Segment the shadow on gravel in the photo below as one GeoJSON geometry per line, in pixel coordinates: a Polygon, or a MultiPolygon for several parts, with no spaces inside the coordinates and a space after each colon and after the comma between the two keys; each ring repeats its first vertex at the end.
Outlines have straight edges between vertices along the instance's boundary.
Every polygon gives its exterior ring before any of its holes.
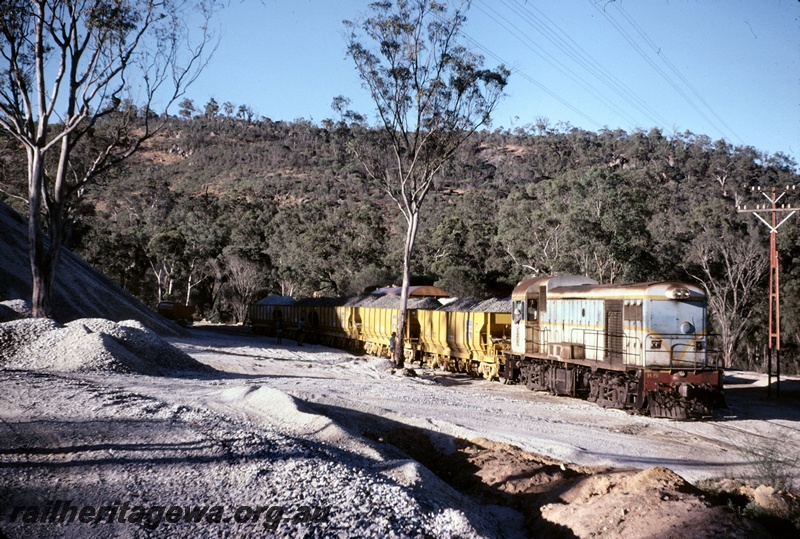
{"type": "Polygon", "coordinates": [[[483,440],[469,441],[421,428],[414,427],[378,416],[345,408],[297,400],[300,411],[328,416],[348,432],[371,439],[386,458],[403,459],[410,458],[420,463],[457,491],[483,506],[499,506],[513,509],[523,515],[525,537],[574,538],[574,533],[567,528],[542,519],[540,509],[544,504],[558,502],[559,494],[591,474],[601,473],[606,469],[593,469],[560,463],[522,450],[514,446],[483,440]]]}
{"type": "Polygon", "coordinates": [[[781,380],[779,392],[776,381],[773,381],[769,392],[767,387],[754,385],[748,380],[726,380],[730,385],[724,391],[728,408],[721,411],[719,420],[728,421],[743,419],[773,420],[778,419],[794,421],[800,421],[800,380],[791,379],[781,380]]]}

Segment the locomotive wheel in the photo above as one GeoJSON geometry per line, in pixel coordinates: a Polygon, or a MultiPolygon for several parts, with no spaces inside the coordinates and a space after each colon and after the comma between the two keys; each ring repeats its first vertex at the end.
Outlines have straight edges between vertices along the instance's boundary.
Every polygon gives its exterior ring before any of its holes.
{"type": "Polygon", "coordinates": [[[592,375],[589,380],[589,394],[587,400],[591,402],[598,402],[599,397],[601,390],[602,381],[597,375],[592,375]]]}
{"type": "Polygon", "coordinates": [[[659,417],[682,420],[687,419],[688,414],[686,402],[678,396],[672,392],[655,390],[648,393],[648,411],[652,417],[659,417]]]}
{"type": "Polygon", "coordinates": [[[525,385],[527,388],[530,375],[527,365],[522,365],[520,368],[519,379],[519,383],[525,385]]]}
{"type": "Polygon", "coordinates": [[[624,409],[626,405],[628,392],[628,387],[627,382],[625,378],[620,376],[615,379],[614,393],[613,391],[614,397],[615,407],[622,409],[624,409]]]}
{"type": "Polygon", "coordinates": [[[525,366],[525,370],[527,370],[527,377],[525,383],[527,388],[534,391],[538,389],[538,379],[537,366],[532,364],[525,366]]]}

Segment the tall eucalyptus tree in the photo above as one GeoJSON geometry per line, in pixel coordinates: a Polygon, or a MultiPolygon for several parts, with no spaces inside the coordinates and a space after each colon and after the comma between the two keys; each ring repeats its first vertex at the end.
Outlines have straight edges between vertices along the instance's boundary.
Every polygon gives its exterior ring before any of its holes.
{"type": "Polygon", "coordinates": [[[353,60],[364,87],[368,90],[376,107],[378,129],[362,131],[365,135],[353,145],[366,177],[383,190],[399,209],[406,222],[401,303],[397,321],[397,340],[393,356],[396,363],[402,365],[403,339],[411,272],[411,258],[418,231],[420,211],[442,168],[470,135],[490,122],[490,115],[502,97],[509,72],[503,65],[493,70],[483,68],[483,57],[466,48],[461,32],[466,20],[463,12],[469,2],[452,9],[448,3],[431,0],[376,1],[370,5],[371,15],[357,22],[345,21],[348,31],[348,54],[353,60]]]}
{"type": "Polygon", "coordinates": [[[215,6],[212,0],[59,0],[4,0],[0,6],[0,124],[24,149],[27,160],[28,192],[28,229],[32,283],[32,305],[34,317],[51,315],[52,289],[69,220],[70,205],[93,179],[137,151],[161,126],[167,115],[157,116],[152,109],[158,105],[164,111],[179,98],[204,67],[211,38],[207,24],[215,6]],[[190,41],[188,20],[199,20],[200,28],[190,41]]]}

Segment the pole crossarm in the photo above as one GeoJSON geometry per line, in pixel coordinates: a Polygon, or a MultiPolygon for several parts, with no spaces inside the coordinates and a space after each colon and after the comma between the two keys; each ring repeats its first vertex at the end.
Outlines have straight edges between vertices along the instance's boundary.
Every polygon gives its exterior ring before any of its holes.
{"type": "Polygon", "coordinates": [[[752,213],[770,229],[771,233],[777,233],[777,229],[796,213],[800,207],[787,206],[783,203],[779,208],[777,202],[790,191],[795,191],[795,185],[790,186],[786,186],[784,191],[777,195],[777,188],[771,188],[771,194],[759,187],[753,187],[752,192],[758,191],[769,201],[769,205],[756,205],[755,208],[749,208],[745,205],[741,206],[737,206],[737,213],[752,213]],[[775,214],[789,212],[789,214],[776,224],[775,214]],[[772,216],[771,223],[761,216],[759,212],[769,213],[772,216]]]}
{"type": "Polygon", "coordinates": [[[746,206],[736,209],[740,213],[752,213],[769,228],[772,233],[777,233],[777,229],[796,213],[800,208],[786,208],[766,209],[765,208],[759,209],[747,209],[746,206]],[[772,214],[789,211],[791,212],[778,223],[775,227],[757,212],[762,211],[772,214]]]}

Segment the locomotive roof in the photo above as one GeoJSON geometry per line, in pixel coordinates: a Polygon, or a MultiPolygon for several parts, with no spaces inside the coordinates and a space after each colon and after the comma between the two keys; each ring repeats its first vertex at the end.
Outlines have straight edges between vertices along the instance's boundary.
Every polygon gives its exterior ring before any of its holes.
{"type": "Polygon", "coordinates": [[[616,285],[597,285],[585,287],[559,287],[548,291],[549,297],[572,298],[582,297],[591,298],[616,299],[661,299],[668,298],[673,290],[680,289],[685,289],[689,291],[689,297],[683,299],[703,299],[707,296],[701,287],[688,283],[675,281],[657,281],[652,282],[616,285]]]}
{"type": "Polygon", "coordinates": [[[625,299],[663,299],[674,290],[681,288],[689,291],[689,298],[683,299],[701,299],[706,297],[705,292],[699,287],[693,284],[675,281],[661,281],[627,284],[600,284],[588,278],[573,276],[559,276],[557,277],[539,277],[522,281],[517,285],[512,294],[513,300],[522,300],[532,297],[538,297],[541,286],[546,286],[549,298],[582,298],[625,299]]]}
{"type": "Polygon", "coordinates": [[[598,284],[596,280],[581,276],[563,275],[565,276],[542,276],[524,280],[517,285],[512,292],[512,299],[517,300],[524,300],[530,295],[538,295],[541,286],[546,286],[548,291],[556,287],[570,286],[571,287],[594,285],[598,284]]]}

